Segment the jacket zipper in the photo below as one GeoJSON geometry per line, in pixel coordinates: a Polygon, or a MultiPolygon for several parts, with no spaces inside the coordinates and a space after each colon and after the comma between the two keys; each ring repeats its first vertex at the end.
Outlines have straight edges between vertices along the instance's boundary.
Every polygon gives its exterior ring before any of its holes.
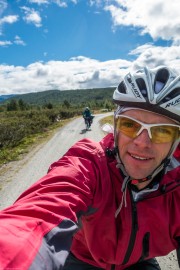
{"type": "Polygon", "coordinates": [[[132,192],[130,191],[132,207],[132,226],[130,239],[126,254],[125,255],[122,265],[128,264],[126,263],[128,262],[132,252],[134,245],[136,237],[137,232],[138,230],[137,213],[136,203],[134,201],[132,197],[132,192]]]}

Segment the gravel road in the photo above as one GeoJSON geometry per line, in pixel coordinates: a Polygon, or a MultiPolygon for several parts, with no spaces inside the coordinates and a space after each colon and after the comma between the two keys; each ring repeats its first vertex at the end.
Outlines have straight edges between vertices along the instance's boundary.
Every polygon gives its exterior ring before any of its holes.
{"type": "MultiPolygon", "coordinates": [[[[104,135],[100,128],[99,120],[108,114],[100,114],[95,116],[92,127],[92,131],[86,131],[84,123],[82,118],[75,119],[64,127],[59,129],[56,133],[49,141],[42,143],[36,147],[21,160],[12,162],[0,169],[0,210],[12,204],[25,189],[26,189],[41,177],[46,174],[48,168],[51,163],[59,159],[69,148],[72,145],[78,140],[88,137],[98,142],[104,135]]],[[[179,269],[175,252],[171,252],[168,256],[158,258],[160,265],[162,270],[179,270],[179,269]]]]}

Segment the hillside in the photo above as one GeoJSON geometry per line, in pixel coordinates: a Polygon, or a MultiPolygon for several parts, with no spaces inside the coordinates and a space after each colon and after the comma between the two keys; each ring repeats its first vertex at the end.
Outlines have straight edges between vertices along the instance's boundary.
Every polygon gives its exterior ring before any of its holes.
{"type": "Polygon", "coordinates": [[[98,88],[96,89],[92,89],[72,90],[61,91],[59,90],[51,90],[40,92],[31,93],[18,95],[11,97],[1,102],[1,104],[9,102],[11,99],[16,100],[22,99],[24,102],[33,105],[41,105],[49,103],[56,104],[60,104],[64,102],[65,101],[67,101],[72,104],[78,104],[83,103],[85,104],[92,100],[97,101],[112,100],[112,96],[114,89],[115,88],[98,88]]]}

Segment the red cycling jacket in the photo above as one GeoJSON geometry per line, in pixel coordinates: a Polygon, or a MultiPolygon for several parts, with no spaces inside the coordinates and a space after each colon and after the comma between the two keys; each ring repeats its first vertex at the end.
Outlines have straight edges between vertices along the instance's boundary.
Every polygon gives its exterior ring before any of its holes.
{"type": "Polygon", "coordinates": [[[180,236],[180,170],[179,165],[167,172],[161,181],[159,189],[153,192],[138,202],[133,202],[131,189],[128,188],[126,196],[127,206],[123,206],[118,216],[115,219],[115,213],[122,199],[121,185],[123,180],[119,170],[116,166],[116,161],[113,156],[107,157],[104,150],[113,147],[113,137],[110,133],[99,143],[85,139],[78,142],[58,161],[51,165],[49,173],[24,192],[14,204],[0,212],[0,269],[28,269],[32,270],[43,269],[62,269],[70,249],[80,259],[95,266],[107,269],[122,270],[140,260],[165,255],[178,247],[177,240],[180,236]]]}

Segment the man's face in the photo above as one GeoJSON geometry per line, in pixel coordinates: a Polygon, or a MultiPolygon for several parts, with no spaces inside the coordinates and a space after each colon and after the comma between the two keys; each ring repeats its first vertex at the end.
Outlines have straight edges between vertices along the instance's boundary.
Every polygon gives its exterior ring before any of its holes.
{"type": "MultiPolygon", "coordinates": [[[[118,146],[120,154],[120,157],[124,165],[127,172],[132,178],[137,179],[141,179],[146,177],[152,173],[160,164],[167,155],[170,150],[172,144],[171,142],[165,143],[153,143],[150,138],[148,134],[147,130],[143,130],[141,134],[135,138],[130,138],[126,135],[119,131],[118,138],[118,146]]],[[[148,124],[158,124],[162,123],[171,124],[176,124],[166,117],[150,112],[134,109],[123,112],[123,115],[129,116],[142,122],[148,124]]]]}

